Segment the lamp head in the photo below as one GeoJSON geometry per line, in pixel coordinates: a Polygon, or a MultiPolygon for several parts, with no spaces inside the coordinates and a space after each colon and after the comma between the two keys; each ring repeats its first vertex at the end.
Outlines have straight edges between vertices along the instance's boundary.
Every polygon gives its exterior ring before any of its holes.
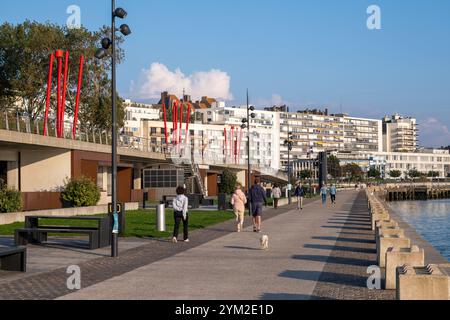
{"type": "Polygon", "coordinates": [[[108,38],[103,38],[101,41],[102,48],[106,50],[108,50],[111,44],[111,40],[108,38]]]}
{"type": "Polygon", "coordinates": [[[95,56],[96,58],[100,60],[106,57],[107,56],[107,52],[104,48],[100,48],[96,51],[95,56]]]}
{"type": "Polygon", "coordinates": [[[117,8],[114,12],[114,16],[122,19],[126,17],[127,16],[127,12],[122,8],[117,8]]]}
{"type": "Polygon", "coordinates": [[[130,27],[126,24],[122,24],[119,29],[121,33],[125,36],[127,36],[131,34],[132,33],[130,27]]]}

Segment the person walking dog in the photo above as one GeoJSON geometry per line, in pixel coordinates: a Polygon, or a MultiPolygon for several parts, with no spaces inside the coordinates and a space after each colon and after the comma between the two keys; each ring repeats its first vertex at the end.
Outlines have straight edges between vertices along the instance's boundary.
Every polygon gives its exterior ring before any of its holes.
{"type": "Polygon", "coordinates": [[[256,180],[253,186],[252,186],[250,191],[251,195],[251,202],[253,221],[254,228],[254,232],[261,232],[263,205],[267,205],[267,200],[265,191],[259,183],[256,180]]]}
{"type": "Polygon", "coordinates": [[[231,204],[233,205],[234,212],[236,216],[237,228],[237,232],[241,232],[243,229],[244,224],[245,206],[247,203],[247,199],[243,191],[242,190],[242,185],[238,184],[234,193],[232,196],[231,200],[231,204]]]}
{"type": "Polygon", "coordinates": [[[173,244],[178,242],[179,228],[182,220],[183,222],[183,228],[184,242],[189,242],[188,233],[188,199],[185,195],[186,189],[180,186],[176,189],[177,197],[173,200],[174,220],[175,220],[174,231],[172,240],[173,244]]]}

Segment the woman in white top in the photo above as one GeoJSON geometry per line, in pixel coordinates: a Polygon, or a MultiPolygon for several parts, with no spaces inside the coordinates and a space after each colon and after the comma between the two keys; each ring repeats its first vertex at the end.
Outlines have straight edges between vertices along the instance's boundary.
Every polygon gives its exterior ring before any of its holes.
{"type": "Polygon", "coordinates": [[[178,240],[179,228],[182,220],[183,222],[183,226],[184,242],[189,242],[188,233],[188,199],[185,195],[185,189],[182,187],[178,187],[176,191],[177,195],[173,202],[174,216],[175,223],[173,237],[172,242],[177,244],[178,240]]]}

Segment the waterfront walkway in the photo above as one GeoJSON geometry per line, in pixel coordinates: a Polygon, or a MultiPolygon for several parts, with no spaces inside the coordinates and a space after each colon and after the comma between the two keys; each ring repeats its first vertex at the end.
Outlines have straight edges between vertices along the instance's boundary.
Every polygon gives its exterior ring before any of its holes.
{"type": "Polygon", "coordinates": [[[338,194],[338,205],[323,207],[320,201],[308,202],[301,213],[292,207],[266,211],[262,234],[253,233],[250,227],[240,234],[232,232],[235,225],[232,221],[192,233],[190,244],[180,243],[174,245],[165,240],[146,240],[145,244],[121,252],[120,258],[114,259],[103,257],[87,260],[79,264],[82,274],[82,290],[74,292],[66,288],[67,275],[64,268],[1,282],[0,299],[171,299],[214,299],[227,300],[231,299],[296,300],[321,299],[393,299],[396,294],[392,291],[367,290],[367,267],[375,264],[376,257],[374,235],[371,230],[366,201],[362,191],[345,191],[338,194]],[[266,251],[259,250],[259,238],[266,233],[270,240],[270,249],[266,251]]]}

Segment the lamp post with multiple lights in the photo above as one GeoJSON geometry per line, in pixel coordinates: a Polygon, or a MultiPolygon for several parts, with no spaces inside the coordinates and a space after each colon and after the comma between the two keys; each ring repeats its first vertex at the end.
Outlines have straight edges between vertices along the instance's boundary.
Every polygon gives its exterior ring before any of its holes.
{"type": "MultiPolygon", "coordinates": [[[[112,179],[111,183],[112,189],[112,208],[114,223],[112,227],[111,240],[111,257],[118,258],[118,244],[119,222],[117,203],[117,122],[116,90],[116,28],[115,19],[118,18],[123,19],[127,16],[127,12],[122,8],[116,8],[115,0],[111,0],[112,6],[111,38],[104,38],[101,42],[102,48],[98,49],[94,56],[98,59],[102,59],[108,56],[107,50],[111,48],[111,79],[112,118],[112,179]]],[[[127,24],[123,24],[119,27],[119,31],[125,36],[131,35],[131,30],[127,24]]]]}
{"type": "Polygon", "coordinates": [[[247,127],[247,157],[248,157],[247,161],[248,171],[247,177],[249,204],[249,215],[253,214],[252,213],[251,198],[251,162],[250,155],[251,157],[250,146],[250,131],[251,119],[255,119],[256,118],[256,114],[254,113],[255,109],[254,106],[250,106],[249,102],[249,98],[248,89],[247,92],[247,117],[243,119],[242,118],[242,123],[241,127],[244,131],[247,127]]]}

